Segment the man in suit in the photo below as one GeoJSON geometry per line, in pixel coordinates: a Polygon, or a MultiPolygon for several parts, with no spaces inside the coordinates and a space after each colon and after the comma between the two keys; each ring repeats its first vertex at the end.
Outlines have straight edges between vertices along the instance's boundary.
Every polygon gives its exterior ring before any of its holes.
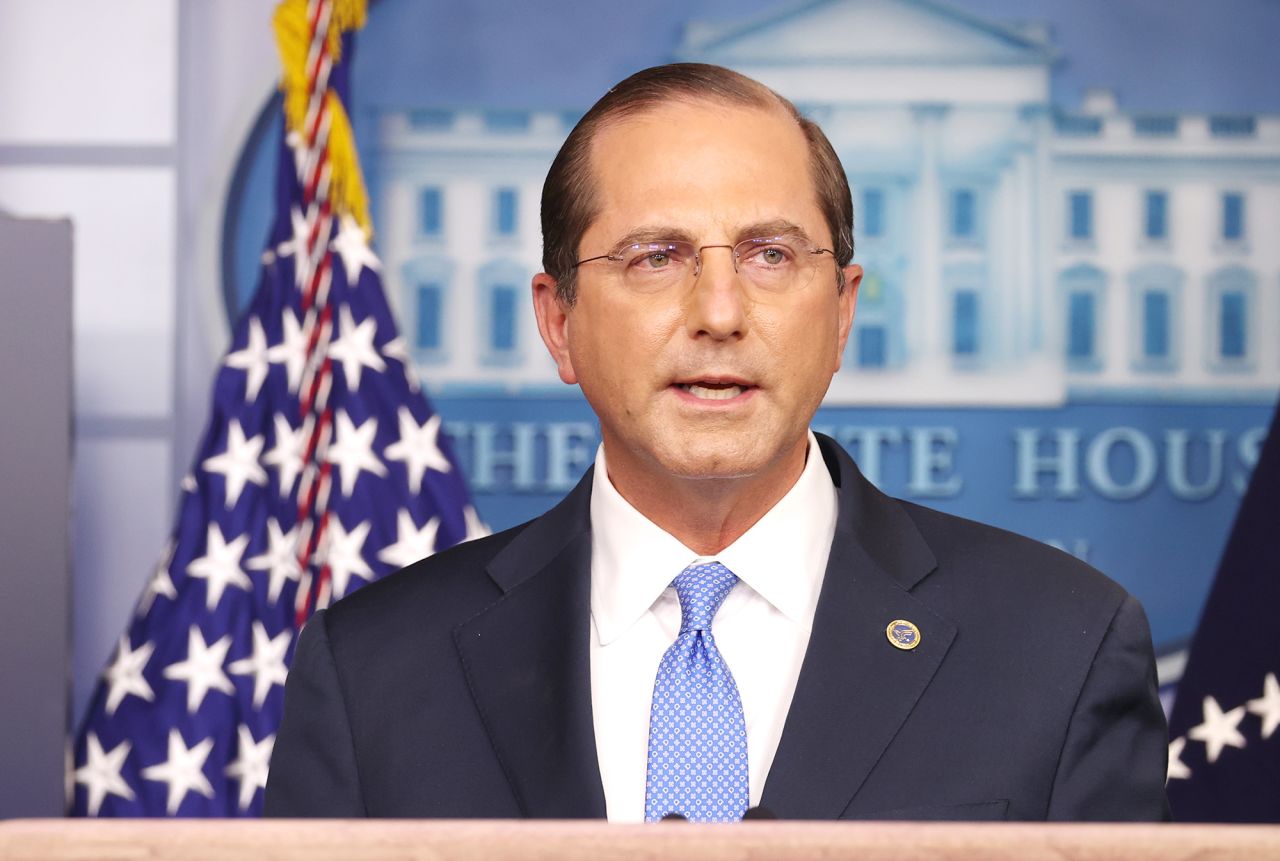
{"type": "Polygon", "coordinates": [[[844,450],[808,429],[845,349],[862,272],[852,261],[852,204],[844,171],[821,130],[764,85],[724,69],[683,63],[639,72],[610,91],[580,122],[554,161],[543,192],[544,271],[532,283],[539,328],[564,382],[579,385],[599,418],[603,442],[594,467],[559,506],[528,524],[438,554],[356,593],[310,621],[299,639],[266,795],[267,815],[657,819],[671,811],[696,820],[735,819],[757,804],[782,818],[1157,819],[1165,816],[1166,739],[1147,624],[1137,601],[1090,567],[1037,542],[886,497],[864,479],[844,450]]]}

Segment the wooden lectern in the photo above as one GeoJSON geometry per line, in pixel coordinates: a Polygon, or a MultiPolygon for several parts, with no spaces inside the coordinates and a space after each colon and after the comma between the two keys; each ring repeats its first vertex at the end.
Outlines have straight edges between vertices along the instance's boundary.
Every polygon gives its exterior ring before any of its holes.
{"type": "Polygon", "coordinates": [[[0,823],[0,858],[4,861],[83,861],[87,859],[181,859],[185,861],[323,861],[417,859],[469,861],[615,859],[646,861],[657,859],[788,861],[803,859],[857,859],[863,861],[1097,861],[1122,858],[1126,861],[1195,861],[1280,858],[1280,826],[1046,824],[751,822],[729,825],[697,825],[677,822],[648,825],[618,825],[579,821],[223,820],[13,820],[0,823]]]}

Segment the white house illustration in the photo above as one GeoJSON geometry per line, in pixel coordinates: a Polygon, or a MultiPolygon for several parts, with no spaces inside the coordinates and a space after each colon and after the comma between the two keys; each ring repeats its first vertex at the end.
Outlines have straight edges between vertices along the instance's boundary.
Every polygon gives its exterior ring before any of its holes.
{"type": "MultiPolygon", "coordinates": [[[[1071,109],[1050,102],[1050,66],[1058,57],[1043,28],[989,22],[933,0],[812,0],[748,22],[689,22],[673,58],[729,65],[775,88],[821,124],[842,158],[854,190],[856,259],[866,268],[852,339],[827,404],[1057,405],[1071,398],[1148,395],[1178,399],[1273,396],[1280,378],[1280,116],[1125,113],[1112,93],[1097,90],[1071,109]]],[[[538,338],[528,296],[529,277],[540,268],[539,198],[545,170],[584,106],[551,110],[426,109],[385,114],[379,124],[379,240],[386,278],[421,371],[436,392],[564,393],[538,338]]]]}

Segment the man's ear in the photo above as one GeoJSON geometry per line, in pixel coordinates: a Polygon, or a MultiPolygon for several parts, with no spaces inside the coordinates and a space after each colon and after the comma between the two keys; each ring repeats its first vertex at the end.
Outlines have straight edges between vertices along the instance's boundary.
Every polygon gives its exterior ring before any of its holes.
{"type": "Polygon", "coordinates": [[[841,359],[844,355],[855,313],[858,291],[863,275],[863,268],[857,264],[851,264],[842,268],[845,284],[843,292],[838,296],[839,306],[839,333],[838,340],[839,352],[836,359],[838,371],[841,359]]]}
{"type": "Polygon", "coordinates": [[[532,292],[534,309],[540,334],[552,358],[556,363],[560,379],[567,384],[574,384],[578,382],[570,357],[568,332],[570,320],[570,310],[558,296],[556,279],[546,273],[539,273],[532,279],[532,292]]]}

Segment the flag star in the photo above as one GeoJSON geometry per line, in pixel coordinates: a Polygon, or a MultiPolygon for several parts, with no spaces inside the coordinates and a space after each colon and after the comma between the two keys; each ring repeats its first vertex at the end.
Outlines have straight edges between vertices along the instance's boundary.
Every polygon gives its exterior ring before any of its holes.
{"type": "Polygon", "coordinates": [[[344,375],[348,389],[353,392],[359,389],[363,367],[368,367],[378,371],[385,371],[385,362],[374,346],[377,324],[376,319],[371,315],[356,326],[349,305],[343,304],[339,313],[341,336],[330,344],[328,351],[329,358],[342,363],[344,375]]]}
{"type": "Polygon", "coordinates": [[[255,742],[248,726],[241,723],[238,727],[239,757],[225,767],[225,774],[239,782],[238,804],[241,811],[246,811],[259,789],[265,789],[275,737],[274,733],[268,735],[259,742],[255,742]]]}
{"type": "Polygon", "coordinates": [[[177,728],[169,730],[168,741],[168,759],[164,762],[143,769],[141,773],[146,780],[168,783],[166,814],[175,815],[188,792],[194,791],[209,799],[214,798],[214,790],[202,770],[214,743],[213,737],[207,738],[190,748],[186,746],[177,728]]]}
{"type": "Polygon", "coordinates": [[[225,504],[227,509],[233,509],[247,481],[261,486],[266,484],[267,476],[258,460],[265,441],[261,435],[246,439],[239,420],[229,421],[227,447],[223,453],[209,457],[203,461],[202,466],[209,473],[217,472],[225,476],[225,504]]]}
{"type": "Polygon", "coordinates": [[[121,636],[113,662],[105,669],[104,678],[109,685],[105,710],[108,716],[113,715],[122,700],[127,696],[132,694],[148,702],[154,701],[154,691],[143,676],[143,672],[154,651],[154,643],[148,641],[135,650],[131,648],[128,633],[121,636]]]}
{"type": "Polygon", "coordinates": [[[286,131],[285,138],[285,143],[293,151],[295,172],[299,180],[303,179],[305,174],[305,159],[307,155],[307,146],[301,134],[297,131],[286,131]]]}
{"type": "Polygon", "coordinates": [[[273,607],[277,602],[286,581],[299,581],[301,572],[298,560],[297,535],[297,526],[284,533],[275,518],[270,518],[267,522],[269,547],[265,553],[251,558],[246,563],[247,569],[268,571],[268,600],[273,607]]]}
{"type": "Polygon", "coordinates": [[[357,428],[344,410],[336,413],[336,439],[328,448],[326,459],[338,467],[344,496],[351,496],[360,470],[366,470],[378,476],[386,476],[386,468],[382,461],[374,454],[372,448],[377,429],[377,419],[371,417],[357,428]]]}
{"type": "Polygon", "coordinates": [[[295,205],[290,208],[290,221],[292,232],[291,238],[284,241],[277,246],[276,251],[280,257],[286,257],[291,255],[295,256],[295,282],[297,287],[302,288],[305,284],[308,275],[309,259],[307,252],[308,243],[311,232],[311,227],[299,206],[295,205]]]}
{"type": "Polygon", "coordinates": [[[420,390],[420,383],[410,357],[406,342],[402,336],[398,335],[383,345],[381,351],[384,356],[395,360],[401,363],[409,390],[416,393],[420,390]]]}
{"type": "Polygon", "coordinates": [[[1280,686],[1274,673],[1267,673],[1264,682],[1264,691],[1262,697],[1248,701],[1247,706],[1248,711],[1259,716],[1262,721],[1261,737],[1268,740],[1280,724],[1280,686]]]}
{"type": "Polygon", "coordinates": [[[287,628],[274,638],[269,637],[263,624],[257,620],[252,623],[253,649],[252,655],[234,662],[227,667],[233,675],[254,675],[254,709],[260,709],[273,684],[284,685],[287,672],[284,660],[293,633],[287,628]]]}
{"type": "Polygon", "coordinates": [[[437,535],[440,522],[438,517],[431,517],[421,529],[417,528],[409,511],[401,508],[397,514],[397,542],[387,546],[378,553],[378,559],[398,569],[434,554],[437,535]]]}
{"type": "Polygon", "coordinates": [[[280,256],[287,256],[293,254],[298,248],[305,248],[309,230],[306,220],[299,206],[295,204],[290,207],[290,224],[292,231],[292,236],[279,244],[276,248],[276,253],[280,256]]]}
{"type": "Polygon", "coordinates": [[[210,645],[204,639],[197,624],[189,628],[188,653],[186,660],[172,664],[165,668],[164,677],[185,682],[187,686],[187,704],[189,712],[193,714],[198,710],[209,690],[214,689],[233,696],[236,690],[222,668],[233,637],[229,634],[210,645]]]}
{"type": "Polygon", "coordinates": [[[244,370],[246,374],[245,400],[251,403],[255,400],[267,375],[268,369],[268,354],[265,334],[258,318],[254,316],[249,319],[248,341],[245,348],[227,355],[224,362],[228,367],[244,370]]]}
{"type": "Polygon", "coordinates": [[[301,380],[306,361],[307,340],[295,315],[291,309],[285,309],[282,315],[282,341],[267,348],[266,357],[270,363],[283,363],[286,370],[288,389],[291,393],[296,392],[301,380]]]}
{"type": "Polygon", "coordinates": [[[330,244],[330,248],[341,256],[347,276],[347,283],[354,288],[358,283],[359,277],[365,267],[375,271],[380,270],[380,261],[370,247],[364,230],[352,216],[344,214],[340,220],[340,229],[330,244]]]}
{"type": "Polygon", "coordinates": [[[235,586],[246,591],[252,590],[252,583],[239,565],[249,540],[248,532],[227,543],[217,523],[210,522],[207,529],[206,555],[193,560],[187,567],[187,574],[207,581],[206,602],[208,611],[213,611],[217,606],[227,586],[235,586]]]}
{"type": "Polygon", "coordinates": [[[1169,742],[1168,753],[1168,764],[1166,782],[1175,779],[1188,779],[1191,775],[1191,770],[1180,758],[1186,744],[1186,737],[1180,737],[1169,742]]]}
{"type": "Polygon", "coordinates": [[[294,429],[287,418],[282,413],[276,413],[273,418],[275,430],[275,446],[263,455],[261,463],[278,468],[279,475],[279,489],[282,498],[287,498],[291,493],[296,480],[303,467],[303,458],[306,442],[305,428],[294,429]]]}
{"type": "Polygon", "coordinates": [[[348,533],[335,513],[334,514],[329,517],[326,532],[326,546],[323,562],[329,569],[332,582],[334,599],[341,598],[349,590],[351,577],[357,575],[365,579],[372,580],[372,571],[362,556],[364,542],[369,533],[372,524],[368,521],[363,522],[348,533]]]}
{"type": "Polygon", "coordinates": [[[131,742],[123,741],[109,752],[104,751],[96,734],[90,731],[87,735],[86,759],[85,764],[74,771],[74,782],[85,784],[88,795],[87,804],[88,815],[97,816],[103,801],[108,794],[116,795],[128,801],[134,800],[134,793],[120,773],[131,748],[131,742]]]}
{"type": "Polygon", "coordinates": [[[1207,695],[1203,701],[1203,722],[1187,731],[1187,737],[1202,742],[1206,745],[1206,759],[1211,764],[1215,762],[1225,747],[1245,748],[1246,741],[1237,728],[1246,713],[1246,706],[1240,706],[1224,713],[1215,699],[1207,695]]]}
{"type": "Polygon", "coordinates": [[[491,529],[482,521],[476,509],[471,505],[466,505],[463,509],[466,533],[462,541],[468,541],[488,536],[492,533],[491,529]]]}
{"type": "Polygon", "coordinates": [[[176,589],[170,575],[170,567],[175,547],[175,542],[171,537],[160,559],[139,600],[137,611],[137,616],[144,616],[149,612],[156,597],[162,595],[171,600],[176,600],[176,589]]]}
{"type": "Polygon", "coordinates": [[[410,490],[415,494],[419,493],[423,476],[426,470],[433,469],[442,472],[450,472],[451,465],[438,446],[438,437],[441,425],[441,418],[439,414],[432,415],[423,425],[419,426],[408,408],[402,405],[398,411],[400,437],[397,442],[387,446],[383,454],[388,461],[403,461],[407,470],[410,490]]]}
{"type": "Polygon", "coordinates": [[[188,493],[194,493],[197,489],[198,485],[195,476],[191,473],[187,473],[180,482],[180,489],[188,493]]]}

